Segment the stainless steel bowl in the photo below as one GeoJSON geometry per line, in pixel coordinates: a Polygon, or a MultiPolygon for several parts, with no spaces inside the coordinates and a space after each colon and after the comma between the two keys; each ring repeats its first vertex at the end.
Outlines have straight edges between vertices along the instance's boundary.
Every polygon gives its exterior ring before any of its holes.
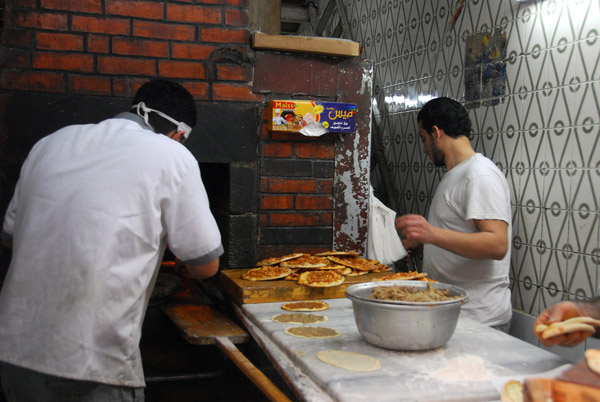
{"type": "Polygon", "coordinates": [[[466,300],[468,296],[465,290],[456,286],[441,283],[429,282],[432,287],[450,290],[450,296],[461,296],[455,300],[435,302],[415,302],[369,299],[373,288],[383,286],[404,286],[419,289],[427,289],[428,282],[414,281],[380,281],[357,284],[347,287],[345,291],[346,295],[352,302],[356,324],[361,335],[368,342],[380,347],[397,350],[406,350],[410,351],[434,349],[446,344],[455,330],[461,306],[466,300]]]}

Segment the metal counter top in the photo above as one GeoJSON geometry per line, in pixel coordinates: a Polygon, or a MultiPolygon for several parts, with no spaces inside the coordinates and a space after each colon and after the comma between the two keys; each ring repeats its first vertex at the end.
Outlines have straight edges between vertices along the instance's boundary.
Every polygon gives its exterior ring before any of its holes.
{"type": "Polygon", "coordinates": [[[311,313],[328,317],[327,321],[315,324],[284,324],[271,321],[272,316],[284,313],[279,302],[243,305],[237,309],[238,314],[256,341],[263,349],[300,399],[311,402],[324,401],[341,401],[345,402],[366,401],[372,402],[399,401],[480,401],[500,400],[500,387],[509,379],[522,380],[527,377],[551,377],[572,366],[565,359],[506,334],[461,316],[458,321],[456,331],[444,347],[430,351],[410,352],[388,350],[376,347],[364,341],[355,325],[352,305],[349,299],[328,299],[329,310],[311,313]],[[336,367],[320,361],[316,356],[317,351],[335,349],[365,354],[381,360],[381,369],[373,372],[358,372],[336,367]],[[323,326],[336,329],[341,333],[340,337],[320,339],[295,337],[285,333],[283,329],[299,325],[323,326]]]}

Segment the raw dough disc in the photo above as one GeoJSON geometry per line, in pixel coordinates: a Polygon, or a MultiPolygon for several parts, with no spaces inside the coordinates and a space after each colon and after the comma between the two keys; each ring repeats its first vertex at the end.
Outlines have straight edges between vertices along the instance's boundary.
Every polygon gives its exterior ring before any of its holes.
{"type": "Polygon", "coordinates": [[[287,328],[283,331],[287,334],[300,337],[313,338],[327,338],[336,337],[341,334],[336,330],[331,328],[321,327],[316,327],[302,326],[300,327],[295,327],[287,328]]]}
{"type": "Polygon", "coordinates": [[[381,369],[381,364],[379,360],[368,355],[339,350],[325,350],[317,352],[317,358],[326,363],[349,370],[356,371],[375,371],[381,369]]]}
{"type": "Polygon", "coordinates": [[[310,324],[327,321],[327,317],[325,316],[307,313],[290,313],[286,314],[279,314],[272,317],[271,320],[276,322],[283,323],[306,324],[310,324]]]}

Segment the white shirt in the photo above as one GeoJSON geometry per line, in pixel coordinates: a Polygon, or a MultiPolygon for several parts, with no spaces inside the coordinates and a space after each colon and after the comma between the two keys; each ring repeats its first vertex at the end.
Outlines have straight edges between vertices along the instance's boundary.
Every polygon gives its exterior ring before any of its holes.
{"type": "MultiPolygon", "coordinates": [[[[501,220],[507,222],[509,246],[512,233],[510,195],[507,182],[501,171],[487,158],[480,154],[476,154],[450,170],[445,174],[436,191],[429,211],[428,222],[434,226],[460,232],[469,233],[478,232],[473,220],[501,220]]],[[[504,324],[511,319],[512,311],[509,288],[510,248],[502,260],[482,259],[469,259],[427,243],[424,247],[424,257],[423,270],[436,280],[464,288],[469,294],[468,302],[462,306],[462,313],[482,323],[492,326],[504,324]]]]}
{"type": "Polygon", "coordinates": [[[128,386],[144,386],[144,378],[139,349],[141,326],[167,242],[175,255],[184,261],[199,264],[213,260],[223,252],[219,230],[211,213],[197,162],[185,147],[168,137],[143,128],[144,122],[135,115],[126,113],[98,124],[70,126],[40,140],[33,148],[23,166],[21,175],[4,221],[3,238],[13,237],[13,256],[0,298],[0,360],[37,371],[67,378],[128,386]]]}

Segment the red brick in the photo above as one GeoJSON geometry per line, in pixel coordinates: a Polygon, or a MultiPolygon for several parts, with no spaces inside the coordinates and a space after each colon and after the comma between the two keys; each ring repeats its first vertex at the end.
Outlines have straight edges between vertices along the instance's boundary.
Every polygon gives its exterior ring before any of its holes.
{"type": "Polygon", "coordinates": [[[203,0],[204,5],[205,4],[224,5],[234,7],[246,7],[247,5],[247,1],[249,0],[203,0]]]}
{"type": "Polygon", "coordinates": [[[225,24],[228,26],[248,26],[248,22],[249,18],[247,10],[243,10],[225,9],[225,24]]]}
{"type": "Polygon", "coordinates": [[[56,93],[64,93],[66,88],[64,74],[51,72],[35,72],[13,71],[2,71],[0,77],[0,86],[4,89],[13,89],[23,91],[49,92],[56,93]]]}
{"type": "Polygon", "coordinates": [[[263,227],[268,225],[268,221],[269,215],[267,214],[260,214],[259,217],[259,225],[263,227]]]}
{"type": "MultiPolygon", "coordinates": [[[[32,8],[36,7],[37,3],[37,0],[19,0],[18,3],[19,7],[24,8],[32,8]]],[[[3,4],[6,2],[4,1],[2,4],[3,4]]]]}
{"type": "Polygon", "coordinates": [[[262,210],[273,210],[292,209],[294,202],[293,196],[289,196],[279,195],[276,196],[272,195],[263,195],[260,200],[260,206],[262,210]]]}
{"type": "Polygon", "coordinates": [[[177,78],[200,79],[205,79],[203,63],[180,61],[160,60],[158,63],[158,75],[162,77],[177,78]]]}
{"type": "Polygon", "coordinates": [[[78,31],[109,34],[114,35],[130,35],[130,24],[128,20],[124,19],[110,18],[92,17],[72,15],[71,31],[78,31]]]}
{"type": "Polygon", "coordinates": [[[230,28],[226,29],[222,28],[199,28],[199,40],[203,42],[231,43],[244,44],[249,44],[249,31],[246,29],[236,29],[230,28]]]}
{"type": "Polygon", "coordinates": [[[295,205],[297,210],[305,210],[309,209],[314,210],[323,209],[323,210],[332,208],[333,204],[332,198],[328,196],[297,195],[295,205]]]}
{"type": "Polygon", "coordinates": [[[310,213],[302,213],[293,212],[289,213],[271,213],[269,217],[269,226],[317,226],[319,223],[319,218],[318,214],[310,213]]]}
{"type": "Polygon", "coordinates": [[[23,49],[0,48],[0,67],[9,68],[16,68],[29,69],[31,65],[31,54],[29,50],[23,49]]]}
{"type": "Polygon", "coordinates": [[[153,60],[119,57],[99,56],[98,61],[98,72],[102,74],[118,74],[122,75],[127,74],[151,76],[156,76],[156,66],[153,60]]]}
{"type": "Polygon", "coordinates": [[[18,27],[22,27],[42,29],[53,30],[68,30],[68,16],[64,14],[48,13],[43,13],[31,11],[17,11],[15,14],[15,25],[18,27]]]}
{"type": "Polygon", "coordinates": [[[113,78],[113,94],[116,96],[120,96],[129,98],[133,98],[138,89],[145,83],[149,80],[148,79],[128,78],[113,78]]]}
{"type": "Polygon", "coordinates": [[[167,4],[167,8],[166,12],[168,20],[173,21],[206,24],[220,24],[222,20],[221,15],[221,10],[218,8],[204,7],[196,5],[167,4]]]}
{"type": "Polygon", "coordinates": [[[167,58],[169,55],[169,46],[168,42],[162,41],[154,41],[131,38],[112,38],[112,52],[117,55],[127,55],[142,56],[162,58],[167,58]]]}
{"type": "Polygon", "coordinates": [[[291,144],[287,143],[262,143],[262,156],[267,157],[275,157],[288,158],[292,156],[292,149],[291,144]]]}
{"type": "Polygon", "coordinates": [[[32,66],[36,69],[73,71],[80,72],[92,72],[94,68],[94,56],[85,54],[69,54],[46,52],[37,52],[33,54],[32,66]]]}
{"type": "Polygon", "coordinates": [[[37,32],[36,35],[37,48],[50,50],[83,51],[83,37],[80,35],[61,33],[37,32]]]}
{"type": "Polygon", "coordinates": [[[333,180],[329,179],[330,180],[320,180],[319,183],[319,188],[318,192],[321,193],[329,194],[333,194],[333,180]]]}
{"type": "Polygon", "coordinates": [[[264,96],[265,95],[255,94],[252,92],[252,88],[248,85],[242,86],[234,84],[216,83],[212,85],[213,96],[214,100],[235,101],[263,102],[264,96]]]}
{"type": "Polygon", "coordinates": [[[317,185],[316,180],[312,179],[284,179],[271,178],[269,181],[269,193],[315,193],[317,189],[317,185]]]}
{"type": "Polygon", "coordinates": [[[102,2],[95,0],[40,0],[40,5],[42,9],[65,10],[71,12],[102,13],[102,2]]]}
{"type": "Polygon", "coordinates": [[[333,224],[333,213],[332,211],[330,212],[318,212],[319,218],[319,226],[332,226],[333,224]]]}
{"type": "Polygon", "coordinates": [[[216,66],[217,72],[216,76],[217,80],[230,81],[239,81],[248,82],[252,80],[252,73],[253,69],[249,67],[236,65],[228,65],[220,64],[216,66]]]}
{"type": "Polygon", "coordinates": [[[76,76],[69,76],[69,87],[73,93],[82,94],[111,95],[111,81],[109,77],[76,76]]]}
{"type": "Polygon", "coordinates": [[[207,58],[216,47],[210,45],[187,43],[180,43],[176,42],[171,44],[171,56],[176,59],[203,60],[207,58]]]}
{"type": "Polygon", "coordinates": [[[147,19],[162,20],[164,17],[164,3],[162,2],[143,1],[119,0],[106,0],[106,14],[140,18],[147,19]]]}
{"type": "Polygon", "coordinates": [[[195,82],[183,83],[182,85],[193,95],[194,99],[199,100],[204,100],[208,99],[208,84],[205,82],[199,82],[195,82]]]}
{"type": "Polygon", "coordinates": [[[33,32],[29,30],[11,29],[6,29],[2,34],[2,46],[7,47],[15,47],[30,48],[32,45],[33,32]]]}
{"type": "Polygon", "coordinates": [[[195,37],[195,28],[191,26],[179,24],[171,24],[154,22],[140,21],[134,21],[133,31],[134,36],[146,37],[156,39],[162,39],[184,41],[194,41],[195,37]]]}
{"type": "Polygon", "coordinates": [[[333,143],[327,143],[319,142],[317,143],[313,142],[311,143],[296,143],[294,146],[294,154],[299,158],[331,159],[334,159],[335,155],[335,148],[333,143]]]}
{"type": "Polygon", "coordinates": [[[87,48],[88,52],[93,53],[109,53],[109,36],[103,36],[99,35],[89,34],[87,38],[87,48]]]}
{"type": "Polygon", "coordinates": [[[260,192],[267,192],[268,190],[268,178],[262,177],[260,179],[260,192]]]}

